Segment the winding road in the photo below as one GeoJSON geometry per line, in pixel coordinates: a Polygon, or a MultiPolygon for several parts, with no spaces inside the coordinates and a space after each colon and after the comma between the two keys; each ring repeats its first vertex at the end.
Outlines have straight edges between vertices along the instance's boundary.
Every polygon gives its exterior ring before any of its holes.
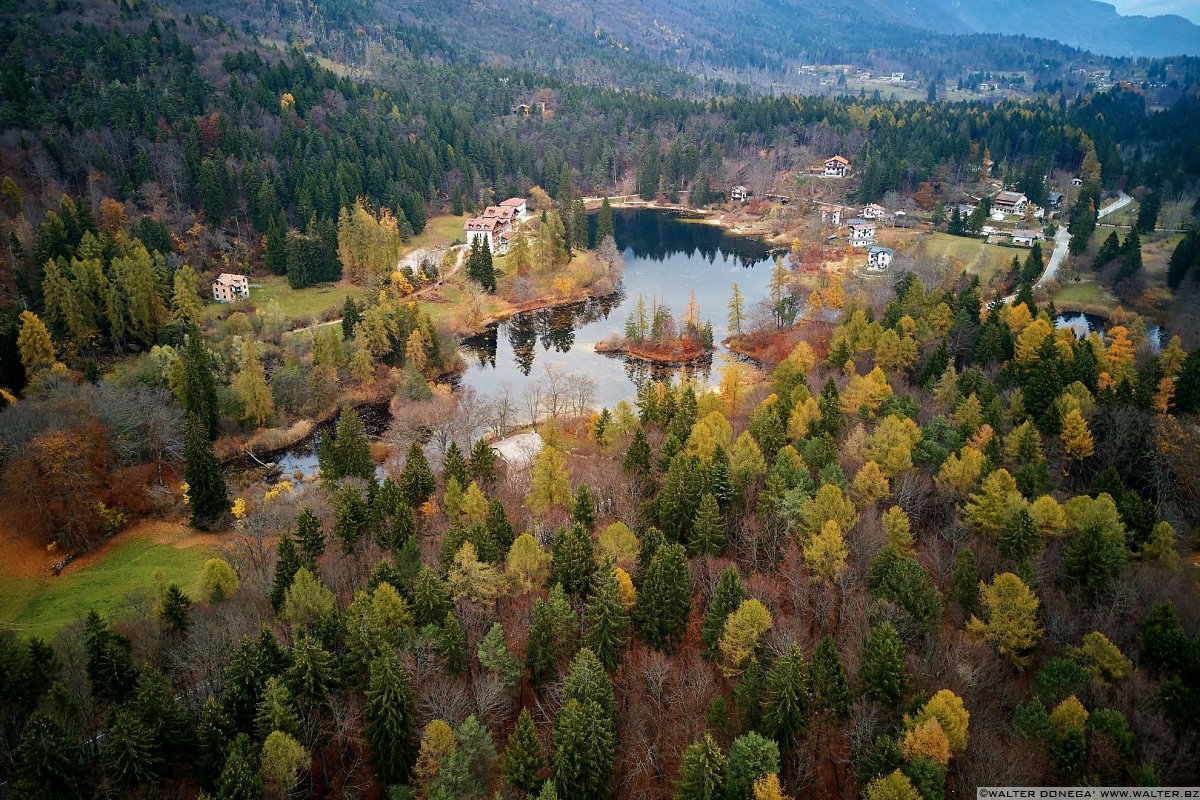
{"type": "MultiPolygon", "coordinates": [[[[1040,287],[1050,281],[1055,280],[1060,266],[1066,259],[1070,237],[1069,230],[1065,226],[1058,229],[1054,238],[1055,247],[1043,273],[1035,283],[1034,288],[1040,287]]],[[[1097,215],[1097,219],[1101,219],[1118,211],[1129,205],[1133,198],[1123,191],[1118,191],[1118,199],[1100,209],[1097,215]]],[[[1005,304],[1011,304],[1016,297],[1015,293],[1004,298],[1005,304]]]]}

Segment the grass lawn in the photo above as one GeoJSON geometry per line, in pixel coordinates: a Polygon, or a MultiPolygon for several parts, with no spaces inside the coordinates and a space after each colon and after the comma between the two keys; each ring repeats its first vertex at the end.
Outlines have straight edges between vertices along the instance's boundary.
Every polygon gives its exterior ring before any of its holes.
{"type": "Polygon", "coordinates": [[[1064,308],[1071,308],[1097,305],[1110,300],[1115,301],[1103,286],[1091,280],[1083,280],[1078,283],[1072,282],[1066,283],[1059,287],[1053,297],[1056,306],[1064,308]]]}
{"type": "Polygon", "coordinates": [[[251,299],[260,307],[265,305],[271,298],[277,300],[287,317],[295,319],[305,316],[319,317],[321,313],[332,307],[339,308],[343,305],[347,296],[359,299],[366,293],[365,288],[344,283],[315,285],[295,290],[288,285],[286,276],[271,276],[253,279],[253,283],[263,285],[251,288],[251,299]]]}
{"type": "Polygon", "coordinates": [[[1028,251],[1023,249],[1011,248],[988,244],[982,240],[935,232],[923,241],[926,254],[934,258],[948,257],[961,262],[968,273],[978,275],[982,284],[987,286],[996,275],[1005,273],[1014,255],[1023,261],[1028,251]]]}
{"type": "Polygon", "coordinates": [[[192,598],[198,595],[198,581],[203,563],[214,554],[211,547],[201,540],[188,546],[180,546],[197,535],[186,527],[162,523],[146,523],[119,535],[94,556],[86,557],[83,563],[69,567],[61,576],[54,577],[44,568],[18,570],[8,561],[0,562],[0,629],[11,630],[20,635],[52,636],[57,630],[94,609],[107,618],[119,617],[128,596],[138,593],[154,593],[160,578],[165,584],[176,583],[192,598]]]}
{"type": "Polygon", "coordinates": [[[418,248],[442,248],[463,240],[463,227],[467,216],[442,215],[429,218],[423,231],[405,244],[404,254],[418,248]]]}

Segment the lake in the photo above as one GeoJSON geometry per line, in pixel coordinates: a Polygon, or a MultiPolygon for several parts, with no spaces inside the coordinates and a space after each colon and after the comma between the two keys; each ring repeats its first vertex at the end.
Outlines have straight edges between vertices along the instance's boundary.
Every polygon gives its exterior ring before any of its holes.
{"type": "MultiPolygon", "coordinates": [[[[1056,318],[1054,325],[1058,328],[1071,330],[1077,338],[1084,338],[1091,332],[1097,332],[1104,338],[1108,329],[1113,326],[1106,317],[1082,312],[1062,312],[1056,318]]],[[[1166,331],[1161,325],[1154,324],[1147,326],[1147,342],[1152,353],[1157,354],[1167,339],[1166,331]]]]}
{"type": "Polygon", "coordinates": [[[737,283],[745,299],[747,315],[754,304],[766,297],[770,273],[770,250],[761,239],[731,235],[717,226],[701,223],[667,211],[614,210],[614,238],[624,257],[624,279],[617,293],[567,306],[519,314],[463,342],[461,350],[468,367],[458,384],[493,397],[507,386],[517,403],[529,382],[546,379],[547,372],[587,375],[595,384],[595,404],[611,407],[621,400],[634,400],[638,385],[649,378],[674,376],[685,370],[706,376],[711,368],[710,361],[681,367],[652,365],[619,355],[595,353],[596,343],[623,334],[625,322],[641,294],[649,307],[652,297],[669,306],[677,319],[681,317],[693,290],[700,308],[700,319],[712,322],[716,342],[727,336],[727,306],[733,283],[737,283]]]}

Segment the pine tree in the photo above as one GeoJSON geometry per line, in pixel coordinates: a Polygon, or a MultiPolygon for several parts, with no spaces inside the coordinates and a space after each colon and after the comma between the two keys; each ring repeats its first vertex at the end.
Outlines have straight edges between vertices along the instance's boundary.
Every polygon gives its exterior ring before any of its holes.
{"type": "Polygon", "coordinates": [[[440,655],[447,670],[454,675],[462,674],[466,666],[465,637],[460,623],[452,611],[447,611],[438,639],[440,655]]]}
{"type": "Polygon", "coordinates": [[[531,683],[540,685],[554,675],[558,661],[565,655],[572,644],[577,630],[576,616],[561,586],[554,586],[548,597],[535,600],[526,648],[526,664],[529,670],[531,683]]]}
{"type": "Polygon", "coordinates": [[[733,612],[749,597],[742,584],[736,567],[731,566],[725,569],[720,576],[712,599],[706,612],[700,636],[705,646],[704,655],[711,660],[716,657],[727,617],[733,612]]]}
{"type": "Polygon", "coordinates": [[[615,670],[628,639],[629,622],[614,570],[601,568],[595,574],[593,591],[587,603],[585,615],[587,631],[584,637],[584,646],[592,650],[608,670],[615,670]]]}
{"type": "Polygon", "coordinates": [[[726,542],[725,525],[715,498],[711,493],[705,493],[702,497],[693,522],[691,534],[688,543],[688,553],[693,557],[702,554],[719,555],[725,550],[726,542]]]}
{"type": "Polygon", "coordinates": [[[794,643],[771,665],[766,674],[764,694],[762,698],[762,711],[765,728],[784,748],[792,746],[807,727],[812,713],[812,703],[808,666],[798,644],[794,643]]]}
{"type": "Polygon", "coordinates": [[[613,210],[608,197],[604,197],[601,202],[600,209],[598,214],[595,235],[595,240],[598,246],[608,237],[615,237],[614,226],[614,219],[613,210]]]}
{"type": "Polygon", "coordinates": [[[827,712],[838,719],[843,721],[849,718],[851,695],[844,667],[832,637],[826,635],[821,638],[813,655],[811,666],[811,686],[812,702],[814,710],[827,712]]]}
{"type": "Polygon", "coordinates": [[[1011,573],[1002,573],[994,578],[990,585],[981,585],[981,596],[986,622],[972,616],[967,626],[968,632],[986,639],[994,644],[1000,654],[1008,657],[1013,664],[1019,667],[1027,663],[1029,653],[1040,639],[1043,631],[1037,624],[1036,615],[1039,604],[1037,596],[1020,578],[1011,573]]]}
{"type": "Polygon", "coordinates": [[[303,556],[303,560],[306,565],[312,567],[324,552],[325,546],[325,539],[320,520],[310,507],[306,506],[298,516],[295,535],[297,543],[303,556]]]}
{"type": "Polygon", "coordinates": [[[218,431],[218,401],[210,358],[199,332],[193,330],[186,336],[184,346],[180,355],[181,368],[180,399],[186,413],[193,415],[202,423],[206,436],[210,439],[215,439],[218,431]]]}
{"type": "Polygon", "coordinates": [[[1040,531],[1028,509],[1022,507],[1006,521],[997,540],[997,548],[1005,557],[1018,564],[1023,563],[1041,549],[1042,544],[1040,531]]]}
{"type": "Polygon", "coordinates": [[[417,508],[427,501],[436,492],[436,481],[424,452],[420,445],[414,441],[410,447],[398,481],[402,494],[411,507],[417,508]]]}
{"type": "Polygon", "coordinates": [[[871,627],[864,641],[860,677],[868,694],[883,704],[896,707],[911,690],[911,680],[905,662],[905,648],[896,629],[890,622],[884,621],[871,627]]]}
{"type": "Polygon", "coordinates": [[[471,451],[468,466],[469,477],[481,486],[486,488],[492,485],[495,480],[496,451],[483,440],[479,439],[475,443],[471,451]]]}
{"type": "Polygon", "coordinates": [[[572,501],[570,478],[563,455],[556,447],[546,446],[538,455],[534,462],[531,473],[531,481],[526,505],[535,515],[543,518],[555,509],[566,508],[572,501]]]}
{"type": "Polygon", "coordinates": [[[572,596],[581,597],[591,588],[592,575],[595,570],[594,544],[589,532],[581,526],[573,525],[559,532],[552,543],[552,553],[551,582],[562,586],[565,591],[572,596]]]}
{"type": "Polygon", "coordinates": [[[157,781],[163,766],[151,731],[136,714],[127,709],[116,712],[111,722],[106,728],[102,758],[105,774],[117,785],[126,788],[131,788],[141,784],[157,781]]]}
{"type": "Polygon", "coordinates": [[[60,722],[39,711],[34,711],[27,720],[12,762],[13,797],[50,798],[65,800],[81,796],[81,778],[86,774],[80,759],[81,749],[60,722]]]}
{"type": "Polygon", "coordinates": [[[674,800],[718,800],[724,795],[724,776],[727,760],[720,747],[710,734],[706,733],[700,741],[694,743],[684,751],[674,800]]]}
{"type": "Polygon", "coordinates": [[[639,426],[635,431],[625,455],[623,462],[623,466],[626,472],[638,478],[648,478],[651,473],[651,453],[649,444],[643,429],[639,426]]]}
{"type": "Polygon", "coordinates": [[[470,483],[466,462],[456,442],[452,440],[447,450],[443,466],[443,481],[447,482],[452,478],[456,479],[461,487],[465,487],[470,483]]]}
{"type": "Polygon", "coordinates": [[[555,784],[559,797],[583,800],[603,800],[608,796],[617,743],[614,724],[611,716],[594,701],[581,702],[573,698],[566,701],[555,719],[554,730],[553,764],[555,784]]]}
{"type": "Polygon", "coordinates": [[[730,299],[728,303],[728,329],[731,334],[738,335],[742,334],[742,326],[745,315],[744,298],[736,282],[731,285],[731,292],[730,299]]]}
{"type": "Polygon", "coordinates": [[[727,768],[725,772],[724,795],[725,800],[742,800],[749,797],[753,785],[759,778],[779,772],[780,766],[780,755],[779,746],[772,740],[764,737],[756,732],[752,731],[734,739],[730,748],[727,768]]]}
{"type": "Polygon", "coordinates": [[[258,800],[262,797],[263,787],[251,741],[246,734],[239,734],[230,747],[217,787],[216,800],[258,800]]]}
{"type": "Polygon", "coordinates": [[[978,597],[978,571],[977,562],[974,552],[969,547],[965,547],[956,554],[953,578],[953,596],[966,613],[973,611],[978,597]]]}
{"type": "Polygon", "coordinates": [[[370,746],[376,774],[380,781],[386,785],[407,782],[416,756],[414,701],[409,679],[394,656],[382,656],[371,663],[365,697],[364,718],[366,739],[370,746]]]}
{"type": "Polygon", "coordinates": [[[362,419],[358,412],[352,406],[346,405],[340,411],[335,432],[321,441],[318,456],[322,479],[332,484],[344,477],[357,477],[367,481],[375,477],[375,469],[362,419]]]}
{"type": "Polygon", "coordinates": [[[664,649],[672,647],[683,634],[691,604],[691,577],[683,546],[675,543],[668,543],[659,547],[651,558],[644,575],[636,612],[639,632],[644,640],[653,647],[664,649]]]}
{"type": "Polygon", "coordinates": [[[501,773],[505,781],[509,786],[531,795],[537,792],[542,783],[538,776],[546,764],[541,741],[538,736],[530,713],[527,708],[522,708],[514,728],[507,741],[501,763],[501,773]]]}
{"type": "Polygon", "coordinates": [[[412,610],[418,626],[435,625],[443,621],[451,609],[450,589],[444,580],[433,570],[423,564],[414,581],[412,595],[412,610]]]}
{"type": "Polygon", "coordinates": [[[486,291],[495,293],[496,287],[496,280],[490,243],[486,237],[478,237],[473,240],[470,254],[468,258],[468,277],[482,286],[486,291]]]}
{"type": "Polygon", "coordinates": [[[160,612],[160,616],[173,633],[184,633],[190,625],[190,610],[192,602],[177,584],[172,583],[168,587],[164,596],[160,612]]]}
{"type": "Polygon", "coordinates": [[[231,508],[225,481],[220,464],[215,455],[204,422],[194,415],[189,413],[184,450],[185,466],[185,479],[188,485],[188,499],[192,510],[191,525],[202,530],[216,530],[224,524],[231,508]]]}
{"type": "Polygon", "coordinates": [[[571,517],[573,522],[587,530],[591,530],[595,524],[595,504],[586,485],[581,484],[575,494],[571,517]]]}
{"type": "Polygon", "coordinates": [[[265,738],[273,731],[280,731],[296,737],[300,731],[300,721],[292,705],[291,695],[283,681],[277,676],[271,676],[265,683],[262,695],[255,712],[255,734],[260,740],[265,738]]]}

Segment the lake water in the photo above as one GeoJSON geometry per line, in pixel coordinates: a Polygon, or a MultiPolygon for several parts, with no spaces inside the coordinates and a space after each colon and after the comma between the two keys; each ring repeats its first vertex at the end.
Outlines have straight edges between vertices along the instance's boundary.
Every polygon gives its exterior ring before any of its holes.
{"type": "Polygon", "coordinates": [[[519,314],[463,342],[462,355],[469,365],[459,384],[492,397],[507,386],[519,404],[522,391],[530,381],[545,380],[547,368],[560,374],[573,373],[588,375],[596,384],[596,405],[609,407],[636,396],[637,385],[646,379],[678,374],[681,369],[707,374],[710,362],[680,367],[653,366],[616,354],[595,353],[596,343],[623,334],[625,321],[643,295],[648,308],[652,297],[669,306],[679,320],[693,290],[700,308],[700,319],[712,322],[716,342],[727,336],[727,306],[733,282],[739,284],[747,312],[766,296],[770,272],[770,252],[760,239],[730,235],[722,229],[665,212],[646,210],[615,210],[614,237],[624,256],[624,278],[620,289],[613,295],[563,307],[519,314]]]}
{"type": "MultiPolygon", "coordinates": [[[[1096,331],[1103,338],[1112,325],[1106,317],[1082,312],[1063,312],[1056,317],[1055,326],[1059,328],[1071,330],[1077,338],[1084,338],[1091,332],[1096,331]]],[[[1147,342],[1152,353],[1158,354],[1167,338],[1165,329],[1161,326],[1156,324],[1147,326],[1147,342]]]]}

